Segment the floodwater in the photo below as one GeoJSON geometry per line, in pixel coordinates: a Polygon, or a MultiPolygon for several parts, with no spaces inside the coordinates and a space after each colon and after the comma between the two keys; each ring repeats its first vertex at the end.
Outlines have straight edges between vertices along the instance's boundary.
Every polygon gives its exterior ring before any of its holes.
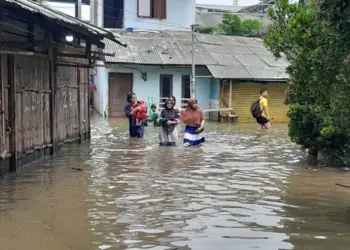
{"type": "Polygon", "coordinates": [[[152,127],[147,128],[145,139],[128,139],[126,120],[108,122],[94,116],[92,142],[64,149],[55,159],[39,163],[16,174],[8,174],[0,180],[0,249],[9,250],[74,250],[105,249],[162,250],[171,249],[185,250],[189,249],[200,250],[262,249],[266,250],[289,249],[345,250],[350,248],[350,189],[334,185],[338,183],[350,185],[350,174],[345,170],[334,170],[330,168],[312,167],[302,151],[287,139],[286,125],[276,126],[267,134],[257,131],[255,125],[240,125],[210,124],[206,126],[207,143],[200,148],[162,147],[157,146],[157,130],[152,127]]]}

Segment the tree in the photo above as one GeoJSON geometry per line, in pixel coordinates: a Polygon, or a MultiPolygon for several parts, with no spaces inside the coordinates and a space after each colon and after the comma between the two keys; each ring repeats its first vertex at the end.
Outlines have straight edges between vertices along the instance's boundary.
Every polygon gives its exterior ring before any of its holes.
{"type": "Polygon", "coordinates": [[[195,30],[195,32],[209,34],[215,33],[214,32],[216,28],[217,27],[196,27],[195,30]]]}
{"type": "Polygon", "coordinates": [[[249,36],[256,37],[260,36],[261,26],[261,25],[260,21],[256,20],[241,20],[241,19],[238,15],[234,15],[229,13],[224,13],[222,23],[217,27],[199,27],[195,30],[200,33],[208,33],[212,34],[215,33],[224,35],[237,36],[249,36]]]}
{"type": "Polygon", "coordinates": [[[289,115],[290,119],[289,128],[289,134],[292,140],[306,148],[310,147],[323,152],[328,156],[337,158],[346,161],[350,158],[350,112],[350,68],[345,59],[350,55],[350,42],[349,29],[345,33],[347,22],[341,22],[340,13],[334,13],[341,9],[334,5],[342,1],[321,0],[308,1],[307,5],[289,4],[287,0],[278,0],[274,9],[270,9],[269,15],[273,22],[269,29],[268,35],[265,39],[266,46],[278,57],[285,56],[290,63],[287,71],[290,75],[289,86],[286,97],[286,102],[290,107],[289,115]],[[328,2],[327,8],[324,2],[328,2]]]}

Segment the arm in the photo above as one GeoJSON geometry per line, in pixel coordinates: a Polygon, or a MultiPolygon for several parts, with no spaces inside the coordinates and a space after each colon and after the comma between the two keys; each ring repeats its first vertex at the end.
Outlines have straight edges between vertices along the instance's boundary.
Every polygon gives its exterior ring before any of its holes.
{"type": "Polygon", "coordinates": [[[201,129],[204,128],[205,120],[203,119],[200,126],[201,129]]]}
{"type": "Polygon", "coordinates": [[[262,104],[263,106],[263,110],[267,117],[269,117],[268,106],[268,104],[267,99],[264,99],[262,104]]]}
{"type": "Polygon", "coordinates": [[[131,109],[129,105],[128,105],[124,108],[124,112],[127,118],[132,119],[132,114],[131,109]]]}
{"type": "Polygon", "coordinates": [[[268,106],[265,106],[264,109],[263,109],[267,117],[269,117],[269,115],[268,106]]]}
{"type": "Polygon", "coordinates": [[[200,129],[203,129],[204,127],[205,121],[204,117],[204,113],[205,112],[201,111],[201,120],[200,129]]]}

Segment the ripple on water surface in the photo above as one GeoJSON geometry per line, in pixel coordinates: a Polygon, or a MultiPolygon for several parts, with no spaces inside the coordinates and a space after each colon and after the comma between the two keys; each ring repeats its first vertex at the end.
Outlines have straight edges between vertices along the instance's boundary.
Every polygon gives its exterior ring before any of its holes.
{"type": "MultiPolygon", "coordinates": [[[[0,224],[0,242],[12,249],[20,249],[19,239],[27,243],[36,240],[40,242],[33,249],[144,249],[164,250],[171,249],[225,250],[230,249],[305,249],[342,249],[350,243],[349,228],[345,218],[344,204],[341,198],[348,195],[343,189],[330,191],[329,172],[300,170],[302,153],[287,137],[285,128],[272,130],[268,133],[256,132],[255,127],[208,124],[206,129],[207,143],[198,149],[179,146],[169,148],[157,146],[157,130],[151,127],[147,128],[145,139],[132,139],[128,138],[126,122],[108,122],[95,118],[91,143],[72,147],[39,169],[6,178],[1,184],[0,204],[3,218],[0,224]],[[71,169],[77,166],[84,168],[80,173],[71,169]]],[[[349,174],[332,171],[332,178],[346,178],[349,174]]]]}

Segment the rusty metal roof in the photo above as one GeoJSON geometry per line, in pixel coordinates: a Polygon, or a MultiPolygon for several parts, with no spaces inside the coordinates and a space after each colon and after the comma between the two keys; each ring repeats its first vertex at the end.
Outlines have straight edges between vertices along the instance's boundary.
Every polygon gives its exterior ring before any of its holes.
{"type": "MultiPolygon", "coordinates": [[[[288,63],[282,59],[276,61],[272,53],[265,48],[262,40],[258,38],[238,37],[204,34],[199,34],[195,33],[195,64],[198,65],[206,66],[215,78],[249,79],[253,80],[257,79],[262,80],[284,80],[288,78],[285,72],[288,63]]],[[[110,42],[106,41],[105,53],[115,53],[115,57],[107,57],[106,62],[111,63],[144,64],[145,65],[176,65],[189,66],[192,62],[192,43],[191,32],[181,31],[138,31],[128,32],[120,30],[113,30],[114,33],[119,35],[122,41],[128,44],[128,48],[124,48],[116,45],[110,42]]]]}
{"type": "Polygon", "coordinates": [[[92,36],[94,35],[100,37],[109,39],[113,41],[122,45],[126,45],[120,41],[120,37],[107,30],[93,25],[66,14],[60,11],[52,9],[48,5],[30,0],[5,0],[0,2],[6,6],[7,5],[16,8],[20,8],[28,11],[34,14],[38,14],[46,19],[54,21],[59,24],[68,28],[73,29],[78,32],[80,31],[87,33],[92,36]]]}

